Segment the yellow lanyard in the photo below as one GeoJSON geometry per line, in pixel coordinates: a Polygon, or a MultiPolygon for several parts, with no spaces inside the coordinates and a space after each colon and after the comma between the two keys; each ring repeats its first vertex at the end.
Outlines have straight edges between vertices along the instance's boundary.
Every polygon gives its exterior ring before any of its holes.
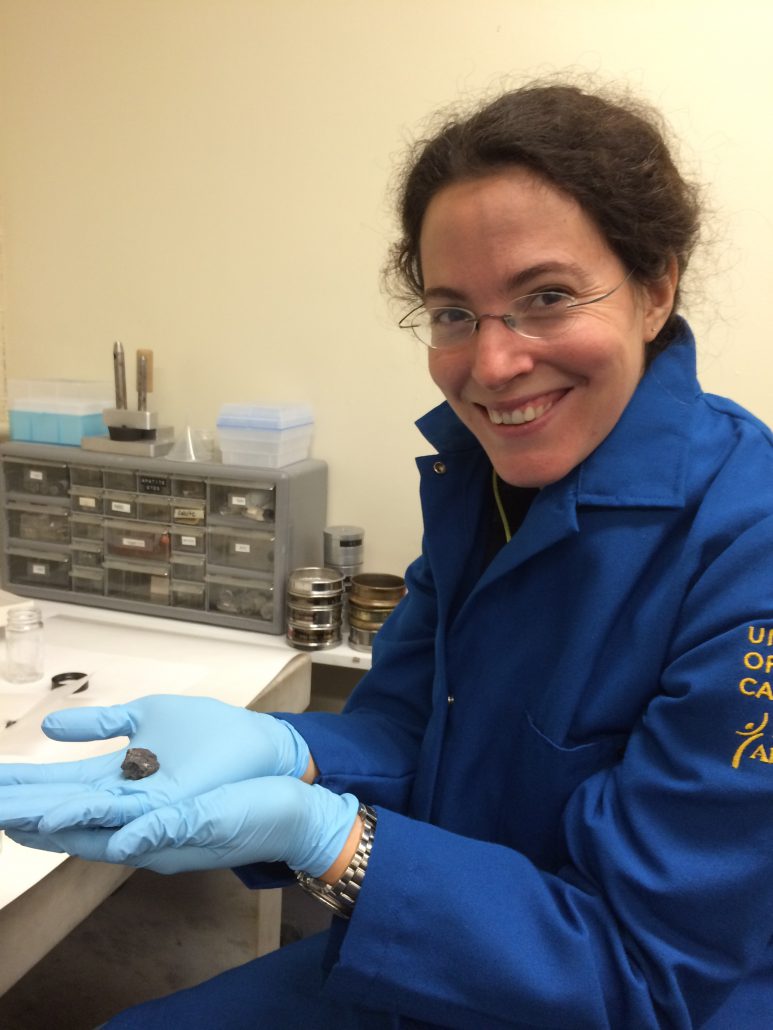
{"type": "Polygon", "coordinates": [[[510,525],[501,498],[496,471],[492,468],[492,479],[493,491],[496,504],[504,530],[506,543],[510,542],[512,535],[510,525]]]}

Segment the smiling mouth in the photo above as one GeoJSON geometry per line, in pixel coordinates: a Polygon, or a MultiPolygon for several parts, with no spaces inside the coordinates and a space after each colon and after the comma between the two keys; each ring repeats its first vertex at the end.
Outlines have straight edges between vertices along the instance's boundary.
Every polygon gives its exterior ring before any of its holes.
{"type": "Polygon", "coordinates": [[[541,398],[538,403],[529,403],[517,408],[506,410],[496,409],[482,406],[486,412],[491,423],[497,425],[521,425],[532,422],[544,415],[566,394],[564,392],[541,398]]]}
{"type": "Polygon", "coordinates": [[[520,425],[534,420],[544,414],[553,406],[552,401],[545,404],[534,406],[528,404],[525,408],[508,411],[498,411],[491,409],[486,409],[490,420],[493,424],[514,425],[520,425]]]}

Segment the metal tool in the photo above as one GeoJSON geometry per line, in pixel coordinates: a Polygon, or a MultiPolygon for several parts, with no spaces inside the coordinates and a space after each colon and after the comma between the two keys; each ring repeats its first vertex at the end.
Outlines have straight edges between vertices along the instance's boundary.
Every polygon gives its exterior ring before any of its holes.
{"type": "Polygon", "coordinates": [[[153,351],[149,349],[139,349],[137,352],[137,379],[138,411],[143,411],[147,410],[147,394],[153,390],[153,351]]]}
{"type": "Polygon", "coordinates": [[[124,352],[123,346],[120,341],[115,341],[113,345],[113,356],[115,387],[115,403],[116,409],[127,409],[127,399],[124,352]]]}
{"type": "Polygon", "coordinates": [[[136,357],[137,412],[127,408],[124,352],[123,345],[117,340],[113,345],[116,397],[116,408],[103,410],[103,419],[108,429],[108,437],[100,436],[83,437],[80,444],[83,449],[125,454],[134,456],[153,457],[167,454],[174,445],[174,429],[170,426],[159,426],[157,413],[148,410],[148,393],[153,392],[153,351],[149,349],[138,349],[136,357]]]}

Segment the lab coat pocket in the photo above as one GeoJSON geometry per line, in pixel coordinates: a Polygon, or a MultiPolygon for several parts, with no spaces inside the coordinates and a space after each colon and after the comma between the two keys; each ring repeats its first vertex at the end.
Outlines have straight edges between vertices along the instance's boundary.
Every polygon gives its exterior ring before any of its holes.
{"type": "Polygon", "coordinates": [[[514,749],[511,770],[512,790],[505,790],[500,816],[500,841],[522,852],[540,867],[549,871],[556,871],[568,861],[568,850],[564,834],[563,815],[567,803],[578,786],[593,775],[602,774],[620,761],[627,739],[627,734],[612,734],[571,747],[555,743],[538,728],[530,715],[526,712],[518,747],[514,749]]]}

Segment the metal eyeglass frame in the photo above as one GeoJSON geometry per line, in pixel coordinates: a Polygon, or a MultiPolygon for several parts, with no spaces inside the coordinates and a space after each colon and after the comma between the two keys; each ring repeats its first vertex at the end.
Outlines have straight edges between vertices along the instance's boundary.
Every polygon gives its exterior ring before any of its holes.
{"type": "MultiPolygon", "coordinates": [[[[398,328],[410,330],[421,343],[431,349],[450,349],[467,343],[474,335],[483,319],[492,319],[501,320],[510,331],[529,339],[544,339],[544,337],[526,333],[519,329],[515,321],[515,316],[509,313],[502,314],[484,313],[479,315],[468,309],[454,305],[443,305],[427,308],[422,304],[412,309],[402,317],[398,323],[398,328]],[[463,323],[471,328],[464,337],[449,343],[438,346],[424,339],[418,334],[416,326],[406,322],[419,311],[430,312],[434,310],[453,310],[462,312],[473,317],[463,323]]],[[[569,305],[565,310],[569,314],[577,309],[598,303],[610,297],[626,283],[635,272],[633,267],[618,284],[600,296],[584,301],[578,301],[569,305]]],[[[548,293],[562,294],[561,290],[543,290],[517,297],[511,302],[511,306],[522,300],[548,293]]],[[[568,329],[568,324],[554,335],[558,336],[568,329]]],[[[431,332],[431,327],[427,326],[428,331],[431,332]]]]}

